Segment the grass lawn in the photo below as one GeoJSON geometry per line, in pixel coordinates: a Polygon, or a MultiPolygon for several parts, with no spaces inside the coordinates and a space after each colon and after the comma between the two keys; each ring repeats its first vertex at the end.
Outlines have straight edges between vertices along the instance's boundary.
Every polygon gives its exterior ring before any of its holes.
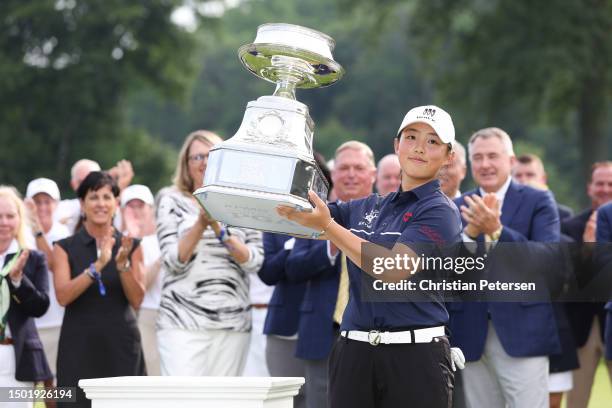
{"type": "Polygon", "coordinates": [[[612,407],[612,387],[605,364],[602,360],[597,369],[593,387],[589,405],[588,408],[608,408],[612,407]]]}

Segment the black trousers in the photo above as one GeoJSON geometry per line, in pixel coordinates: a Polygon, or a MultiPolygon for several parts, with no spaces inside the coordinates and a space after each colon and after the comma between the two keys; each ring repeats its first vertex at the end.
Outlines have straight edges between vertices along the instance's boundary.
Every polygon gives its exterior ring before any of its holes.
{"type": "Polygon", "coordinates": [[[450,346],[448,340],[444,337],[434,339],[431,343],[403,344],[381,344],[374,346],[366,342],[362,342],[339,337],[336,341],[330,357],[329,376],[329,408],[451,408],[454,383],[454,375],[451,368],[450,346]]]}

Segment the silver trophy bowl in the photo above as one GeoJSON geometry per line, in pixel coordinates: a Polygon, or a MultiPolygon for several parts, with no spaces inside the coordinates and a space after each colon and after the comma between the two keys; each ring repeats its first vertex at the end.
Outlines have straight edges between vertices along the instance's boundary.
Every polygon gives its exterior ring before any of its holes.
{"type": "Polygon", "coordinates": [[[233,137],[214,147],[210,151],[203,186],[194,192],[199,202],[213,218],[231,226],[243,227],[304,237],[314,237],[318,232],[278,216],[275,209],[279,204],[291,206],[302,211],[312,211],[312,206],[308,199],[308,191],[313,189],[324,201],[327,197],[329,186],[315,161],[313,153],[313,123],[306,105],[295,99],[295,88],[306,89],[331,85],[342,77],[344,70],[331,56],[335,44],[332,38],[315,30],[291,24],[266,24],[259,27],[255,41],[240,47],[238,54],[243,65],[256,76],[276,84],[274,95],[261,97],[248,103],[241,126],[233,137]]]}

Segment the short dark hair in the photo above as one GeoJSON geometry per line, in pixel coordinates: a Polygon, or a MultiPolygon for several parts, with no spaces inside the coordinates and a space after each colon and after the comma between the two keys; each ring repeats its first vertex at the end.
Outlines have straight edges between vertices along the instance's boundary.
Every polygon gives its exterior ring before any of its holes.
{"type": "Polygon", "coordinates": [[[591,171],[589,177],[589,183],[593,182],[592,181],[593,174],[597,169],[605,167],[612,167],[612,161],[608,160],[604,161],[600,161],[593,163],[591,167],[591,171]]]}
{"type": "Polygon", "coordinates": [[[97,191],[105,186],[109,186],[114,196],[118,198],[120,191],[116,181],[108,172],[98,171],[93,171],[88,174],[86,178],[82,181],[77,190],[77,197],[83,201],[89,191],[97,191]]]}

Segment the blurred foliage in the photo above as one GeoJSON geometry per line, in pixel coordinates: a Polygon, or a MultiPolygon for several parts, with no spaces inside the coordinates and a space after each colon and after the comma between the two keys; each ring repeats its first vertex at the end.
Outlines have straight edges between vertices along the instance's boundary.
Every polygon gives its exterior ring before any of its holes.
{"type": "Polygon", "coordinates": [[[329,34],[336,42],[334,57],[346,70],[346,76],[331,87],[311,90],[297,90],[297,99],[308,105],[315,124],[315,147],[329,159],[342,141],[353,139],[367,141],[379,158],[392,151],[392,139],[403,116],[409,106],[426,103],[430,100],[431,92],[427,84],[418,77],[414,66],[415,60],[409,41],[399,28],[406,24],[399,19],[373,36],[363,27],[372,27],[375,23],[371,13],[361,9],[347,10],[325,0],[300,1],[272,0],[253,0],[225,13],[213,32],[204,28],[198,33],[204,46],[201,63],[203,67],[188,104],[181,106],[175,103],[164,103],[145,92],[135,96],[130,104],[130,113],[133,123],[178,146],[189,132],[198,128],[214,129],[225,138],[231,137],[239,127],[248,101],[273,93],[274,85],[255,77],[242,66],[237,55],[237,48],[254,40],[258,25],[270,22],[286,22],[310,27],[329,34]]]}
{"type": "MultiPolygon", "coordinates": [[[[612,0],[553,0],[542,2],[507,0],[413,0],[407,8],[404,1],[386,0],[382,6],[378,1],[357,0],[358,5],[369,8],[382,21],[390,15],[403,15],[410,21],[405,35],[413,39],[419,54],[419,70],[432,82],[437,102],[447,107],[452,112],[461,135],[468,135],[475,129],[495,125],[506,129],[516,142],[528,141],[542,148],[542,155],[550,174],[563,175],[562,179],[554,182],[559,196],[574,205],[580,202],[585,205],[584,184],[592,162],[609,158],[612,145],[610,114],[612,110],[612,4],[612,0]]],[[[349,4],[349,0],[339,0],[344,4],[349,4]]]]}
{"type": "Polygon", "coordinates": [[[146,87],[164,98],[179,100],[192,81],[196,66],[193,52],[197,44],[195,37],[170,21],[171,12],[183,2],[179,0],[146,0],[135,2],[116,0],[39,0],[35,1],[3,0],[0,4],[0,136],[1,181],[15,185],[23,191],[28,180],[42,175],[57,180],[63,190],[67,190],[70,165],[79,158],[86,157],[98,160],[104,168],[110,168],[118,159],[127,158],[133,160],[140,180],[157,187],[173,165],[166,159],[167,149],[157,144],[146,134],[125,125],[125,96],[132,90],[146,87]]]}
{"type": "MultiPolygon", "coordinates": [[[[502,0],[244,0],[217,19],[197,17],[200,27],[192,33],[172,23],[169,16],[179,5],[188,4],[194,9],[206,0],[144,0],[132,3],[119,0],[5,0],[0,3],[0,107],[0,182],[15,183],[21,190],[30,178],[43,175],[57,179],[66,190],[69,167],[78,157],[97,158],[106,169],[122,158],[133,160],[137,179],[155,189],[168,184],[178,148],[188,133],[199,128],[211,129],[228,139],[238,129],[248,102],[272,93],[275,86],[253,76],[240,63],[236,50],[254,39],[258,25],[271,22],[295,23],[325,32],[336,40],[334,57],[346,70],[345,78],[329,88],[297,91],[297,99],[307,104],[315,123],[315,148],[330,159],[339,143],[353,138],[370,144],[378,158],[392,151],[392,139],[405,112],[412,106],[435,103],[452,112],[459,140],[464,143],[476,129],[498,125],[512,135],[517,151],[541,154],[549,176],[550,185],[560,202],[577,208],[585,203],[583,170],[596,158],[609,158],[612,129],[610,95],[612,91],[612,0],[552,0],[545,2],[502,0]]],[[[467,179],[461,190],[469,190],[471,182],[467,179]]]]}

